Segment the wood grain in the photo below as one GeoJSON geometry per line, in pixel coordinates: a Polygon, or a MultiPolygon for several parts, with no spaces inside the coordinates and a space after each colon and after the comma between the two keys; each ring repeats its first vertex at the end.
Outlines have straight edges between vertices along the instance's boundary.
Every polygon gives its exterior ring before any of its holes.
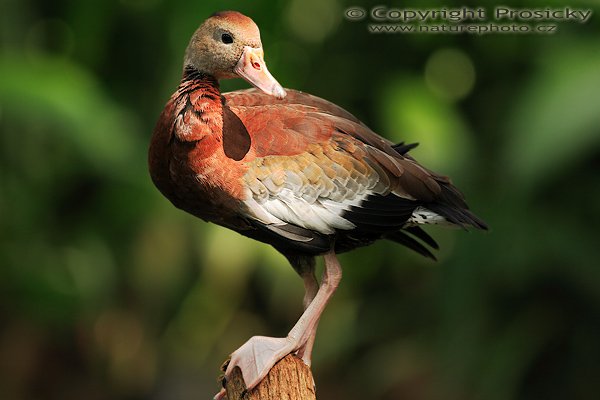
{"type": "Polygon", "coordinates": [[[316,400],[316,396],[313,377],[309,367],[298,357],[290,354],[277,363],[271,370],[265,379],[259,383],[259,385],[249,392],[247,391],[239,368],[235,368],[230,379],[225,384],[228,400],[316,400]]]}

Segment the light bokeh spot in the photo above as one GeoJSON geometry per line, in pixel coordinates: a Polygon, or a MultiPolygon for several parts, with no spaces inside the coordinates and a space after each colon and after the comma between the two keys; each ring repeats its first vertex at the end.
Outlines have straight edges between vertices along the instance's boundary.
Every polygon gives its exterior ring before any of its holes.
{"type": "Polygon", "coordinates": [[[444,48],[433,53],[429,58],[425,67],[425,80],[429,89],[435,93],[439,97],[452,101],[463,99],[472,91],[475,81],[475,69],[470,57],[461,50],[449,48],[444,48]]]}
{"type": "Polygon", "coordinates": [[[308,42],[320,42],[331,33],[340,21],[342,14],[340,6],[336,0],[293,0],[288,7],[286,14],[286,22],[293,33],[298,37],[308,42]]]}

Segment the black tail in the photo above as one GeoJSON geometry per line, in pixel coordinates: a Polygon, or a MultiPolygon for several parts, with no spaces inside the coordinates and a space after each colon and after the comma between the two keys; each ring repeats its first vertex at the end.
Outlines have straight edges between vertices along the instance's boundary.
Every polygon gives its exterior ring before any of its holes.
{"type": "Polygon", "coordinates": [[[437,179],[442,191],[433,202],[422,205],[426,208],[446,218],[449,222],[465,228],[473,227],[477,229],[488,230],[488,225],[482,220],[470,211],[461,192],[448,180],[441,180],[437,179]]]}
{"type": "Polygon", "coordinates": [[[439,249],[438,245],[435,240],[419,227],[416,226],[407,228],[391,233],[384,235],[383,237],[405,246],[422,255],[433,260],[437,260],[431,251],[420,242],[408,234],[409,233],[422,241],[434,249],[439,249]]]}
{"type": "Polygon", "coordinates": [[[411,150],[415,148],[419,145],[419,143],[415,143],[405,144],[404,142],[400,142],[400,143],[393,145],[392,147],[395,151],[401,155],[405,155],[411,150]]]}

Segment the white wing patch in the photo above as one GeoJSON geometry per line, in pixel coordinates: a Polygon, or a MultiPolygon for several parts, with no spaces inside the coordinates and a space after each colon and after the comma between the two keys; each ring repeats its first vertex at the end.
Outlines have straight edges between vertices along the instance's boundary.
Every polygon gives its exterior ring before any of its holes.
{"type": "Polygon", "coordinates": [[[321,198],[317,198],[311,202],[302,197],[298,197],[293,191],[288,188],[283,188],[274,196],[270,196],[266,199],[259,202],[250,197],[246,204],[262,222],[278,225],[288,223],[325,234],[332,234],[336,229],[349,230],[355,228],[355,225],[341,216],[344,211],[350,207],[351,203],[360,203],[361,199],[349,202],[345,205],[321,198]]]}
{"type": "Polygon", "coordinates": [[[415,209],[410,217],[407,222],[407,226],[410,226],[426,224],[433,224],[450,225],[446,218],[424,207],[420,206],[415,209]]]}

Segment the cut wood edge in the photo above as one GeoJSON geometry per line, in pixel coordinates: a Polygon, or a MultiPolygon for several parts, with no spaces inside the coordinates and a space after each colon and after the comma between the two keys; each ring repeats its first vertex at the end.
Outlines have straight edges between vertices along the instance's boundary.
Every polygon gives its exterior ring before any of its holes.
{"type": "MultiPolygon", "coordinates": [[[[223,383],[227,393],[227,400],[316,400],[316,393],[313,376],[309,367],[297,356],[290,354],[282,359],[272,368],[267,376],[252,390],[248,392],[244,383],[241,371],[237,366],[233,371],[230,379],[223,383]]],[[[223,367],[225,368],[228,363],[228,360],[223,367]]]]}

